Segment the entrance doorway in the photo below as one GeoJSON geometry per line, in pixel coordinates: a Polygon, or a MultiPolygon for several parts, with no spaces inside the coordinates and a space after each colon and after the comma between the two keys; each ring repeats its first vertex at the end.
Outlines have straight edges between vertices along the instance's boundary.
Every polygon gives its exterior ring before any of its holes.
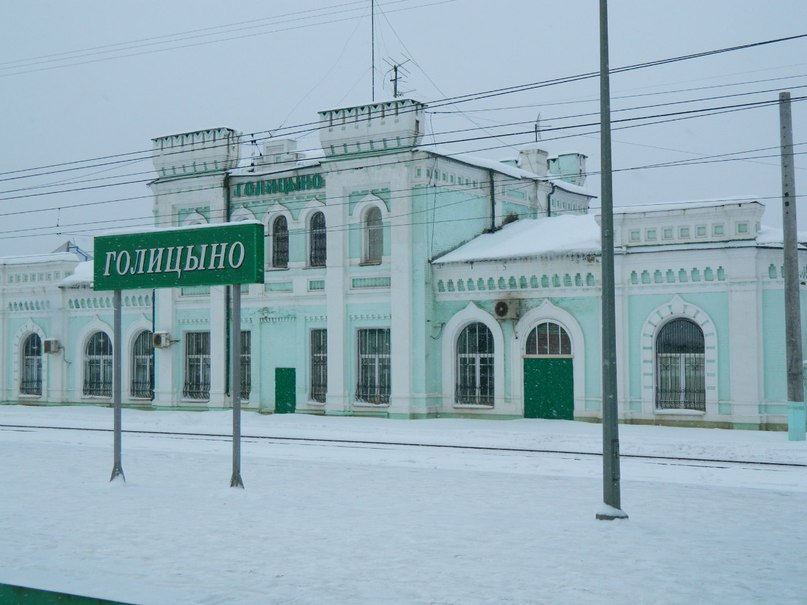
{"type": "Polygon", "coordinates": [[[524,396],[524,417],[529,418],[560,419],[574,420],[574,399],[573,360],[569,335],[563,327],[553,322],[542,322],[528,334],[523,362],[524,396]]]}

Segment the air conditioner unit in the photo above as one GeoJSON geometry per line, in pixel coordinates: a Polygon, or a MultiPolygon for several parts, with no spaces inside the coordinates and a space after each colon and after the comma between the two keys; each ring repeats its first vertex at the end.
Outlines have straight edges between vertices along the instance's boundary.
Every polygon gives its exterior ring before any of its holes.
{"type": "Polygon", "coordinates": [[[154,332],[152,338],[153,346],[156,348],[168,348],[171,344],[170,336],[168,332],[154,332]]]}
{"type": "Polygon", "coordinates": [[[505,300],[499,300],[495,302],[494,309],[495,317],[499,320],[504,320],[509,319],[513,320],[518,318],[519,314],[519,305],[520,301],[516,299],[509,299],[505,300]]]}
{"type": "Polygon", "coordinates": [[[44,353],[50,354],[59,352],[61,349],[61,343],[56,339],[44,339],[43,345],[44,353]]]}

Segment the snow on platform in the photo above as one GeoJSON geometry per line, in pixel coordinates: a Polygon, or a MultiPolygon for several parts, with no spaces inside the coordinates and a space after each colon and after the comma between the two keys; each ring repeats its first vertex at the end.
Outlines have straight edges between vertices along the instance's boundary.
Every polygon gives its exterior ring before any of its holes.
{"type": "MultiPolygon", "coordinates": [[[[0,581],[137,603],[456,604],[754,603],[803,604],[807,590],[804,511],[807,506],[807,469],[622,458],[622,506],[628,520],[598,521],[594,516],[602,510],[602,458],[579,453],[553,454],[385,445],[380,442],[406,442],[586,452],[600,452],[601,425],[575,422],[530,420],[396,420],[243,413],[242,474],[246,490],[230,488],[232,414],[226,411],[192,412],[123,411],[123,430],[175,431],[225,435],[203,438],[124,433],[122,459],[127,481],[111,483],[112,433],[8,427],[22,425],[112,428],[112,409],[91,407],[37,407],[0,405],[0,543],[0,581]],[[256,439],[257,435],[379,442],[375,445],[256,439]]],[[[779,433],[622,425],[620,431],[622,453],[807,464],[807,445],[779,433]]]]}

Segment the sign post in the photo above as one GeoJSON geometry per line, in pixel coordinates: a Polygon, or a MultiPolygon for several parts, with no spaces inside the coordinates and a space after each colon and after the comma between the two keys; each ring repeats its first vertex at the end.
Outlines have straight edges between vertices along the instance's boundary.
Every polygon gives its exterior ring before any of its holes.
{"type": "Polygon", "coordinates": [[[253,221],[164,230],[156,230],[95,237],[94,290],[113,290],[114,311],[113,362],[114,458],[111,481],[120,476],[124,480],[121,458],[121,392],[122,342],[121,290],[138,289],[173,288],[183,286],[232,285],[233,291],[232,361],[233,441],[233,464],[232,487],[244,487],[240,472],[240,414],[241,374],[240,351],[241,283],[264,283],[264,267],[263,224],[253,221]]]}

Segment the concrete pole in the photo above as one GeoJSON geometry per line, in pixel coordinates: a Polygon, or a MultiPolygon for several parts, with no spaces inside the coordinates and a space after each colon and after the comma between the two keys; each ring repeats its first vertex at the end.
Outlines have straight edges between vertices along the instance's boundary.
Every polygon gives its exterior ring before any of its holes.
{"type": "Polygon", "coordinates": [[[792,125],[789,92],[784,92],[779,95],[782,185],[782,197],[784,248],[784,288],[787,382],[788,410],[788,432],[789,440],[805,441],[805,420],[803,359],[801,335],[797,221],[794,166],[793,161],[792,125]]]}
{"type": "Polygon", "coordinates": [[[628,517],[621,509],[617,390],[616,339],[613,209],[610,112],[610,98],[608,40],[607,0],[600,0],[600,68],[601,96],[601,184],[602,308],[602,415],[603,437],[603,496],[606,507],[596,515],[597,519],[610,520],[628,517]]]}
{"type": "Polygon", "coordinates": [[[232,347],[231,351],[232,363],[232,373],[231,388],[233,407],[233,468],[230,486],[244,488],[240,470],[241,412],[241,357],[240,353],[241,347],[241,290],[239,284],[233,284],[232,289],[232,347]]]}
{"type": "Polygon", "coordinates": [[[114,418],[114,461],[110,481],[114,480],[118,477],[125,481],[121,460],[122,440],[121,386],[122,380],[122,317],[121,290],[114,290],[113,295],[113,396],[114,418]]]}

